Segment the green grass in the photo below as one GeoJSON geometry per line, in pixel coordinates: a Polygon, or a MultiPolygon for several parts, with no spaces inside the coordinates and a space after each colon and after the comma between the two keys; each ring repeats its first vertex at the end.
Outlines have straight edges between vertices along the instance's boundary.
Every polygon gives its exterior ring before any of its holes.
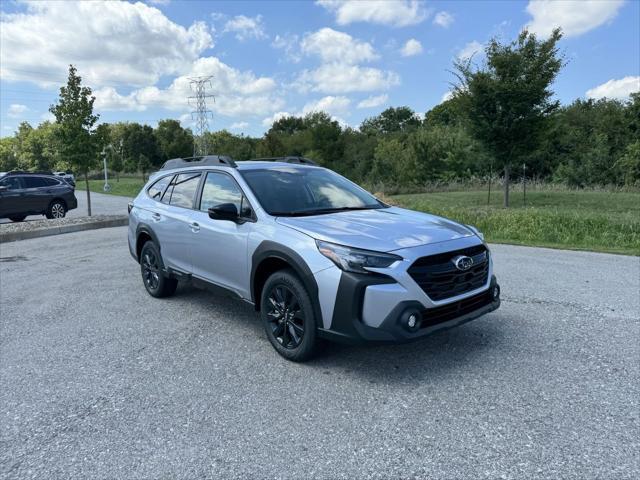
{"type": "MultiPolygon", "coordinates": [[[[109,184],[112,189],[108,194],[132,197],[136,197],[144,184],[141,177],[121,177],[119,181],[115,179],[109,179],[109,184]]],[[[108,193],[103,191],[104,184],[104,180],[89,180],[89,187],[90,191],[100,193],[108,193]]],[[[76,180],[77,184],[77,188],[83,190],[85,189],[85,184],[83,179],[79,178],[76,180]]]]}
{"type": "Polygon", "coordinates": [[[569,191],[542,190],[527,192],[527,205],[523,205],[522,191],[512,193],[510,209],[502,208],[503,197],[501,192],[492,192],[491,204],[487,206],[487,191],[476,191],[412,194],[391,196],[391,201],[407,208],[423,211],[447,217],[463,223],[475,225],[482,231],[489,242],[514,244],[640,255],[640,193],[592,191],[569,191]]]}

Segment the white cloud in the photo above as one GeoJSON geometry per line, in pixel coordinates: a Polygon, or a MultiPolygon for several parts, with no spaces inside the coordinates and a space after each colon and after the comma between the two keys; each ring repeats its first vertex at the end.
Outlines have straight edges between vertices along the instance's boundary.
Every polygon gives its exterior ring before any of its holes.
{"type": "Polygon", "coordinates": [[[243,41],[251,38],[256,39],[267,38],[262,21],[262,16],[258,15],[254,17],[249,17],[242,15],[237,15],[226,22],[224,27],[223,32],[233,32],[238,40],[243,41]]]}
{"type": "Polygon", "coordinates": [[[244,130],[251,125],[247,122],[242,121],[240,122],[236,122],[231,124],[229,128],[232,130],[244,130]]]}
{"type": "Polygon", "coordinates": [[[591,89],[586,92],[586,97],[596,99],[604,98],[624,100],[629,97],[631,93],[640,91],[640,76],[628,76],[618,80],[612,79],[603,84],[597,86],[591,89]]]}
{"type": "Polygon", "coordinates": [[[134,4],[126,2],[28,2],[24,13],[3,13],[0,22],[0,72],[4,80],[30,81],[43,86],[58,85],[66,80],[68,65],[72,63],[77,66],[80,74],[87,83],[96,87],[113,84],[149,85],[155,83],[161,76],[182,73],[205,50],[214,44],[205,22],[196,22],[186,28],[171,21],[158,9],[139,2],[134,4]]]}
{"type": "Polygon", "coordinates": [[[336,21],[339,25],[347,25],[356,22],[364,22],[401,27],[418,24],[427,18],[428,14],[421,1],[415,0],[362,0],[358,1],[340,0],[317,0],[316,4],[320,5],[335,15],[336,21]]]}
{"type": "Polygon", "coordinates": [[[215,102],[210,99],[207,103],[208,108],[215,114],[227,116],[265,115],[283,108],[284,101],[277,91],[277,83],[271,77],[258,77],[250,71],[240,71],[225,64],[215,57],[203,57],[193,63],[188,74],[177,77],[165,90],[154,86],[145,87],[133,91],[127,95],[121,95],[115,89],[108,87],[96,91],[96,110],[145,110],[151,106],[180,111],[191,110],[186,99],[193,94],[190,84],[189,77],[212,75],[210,93],[215,95],[215,102]]]}
{"type": "Polygon", "coordinates": [[[407,41],[401,50],[401,55],[405,57],[414,56],[422,53],[423,49],[422,44],[417,40],[412,38],[407,41]]]}
{"type": "Polygon", "coordinates": [[[314,70],[304,70],[295,82],[295,86],[302,92],[310,90],[325,93],[341,93],[373,91],[386,89],[400,84],[400,78],[395,72],[387,71],[355,65],[347,65],[336,63],[325,64],[314,70]]]}
{"type": "Polygon", "coordinates": [[[55,121],[55,117],[51,112],[47,111],[48,112],[45,112],[40,115],[40,119],[44,121],[54,122],[55,121]]]}
{"type": "Polygon", "coordinates": [[[451,91],[447,91],[442,95],[440,103],[447,101],[453,98],[453,92],[451,91]]]}
{"type": "Polygon", "coordinates": [[[374,60],[378,58],[371,44],[356,39],[345,33],[334,30],[330,28],[322,28],[316,32],[305,35],[301,43],[301,51],[309,55],[316,55],[325,62],[338,62],[352,64],[374,60]]]}
{"type": "Polygon", "coordinates": [[[298,35],[286,33],[282,35],[277,34],[274,39],[271,45],[274,48],[283,50],[287,59],[295,63],[299,62],[302,58],[299,49],[299,39],[298,35]]]}
{"type": "Polygon", "coordinates": [[[448,28],[454,21],[454,16],[446,11],[439,11],[435,16],[433,22],[434,24],[444,28],[448,28]]]}
{"type": "Polygon", "coordinates": [[[281,119],[285,117],[288,117],[294,115],[294,114],[284,111],[279,111],[268,117],[263,119],[262,121],[262,125],[267,128],[271,127],[272,124],[281,119]]]}
{"type": "Polygon", "coordinates": [[[459,60],[465,61],[483,54],[484,50],[484,45],[479,42],[474,40],[474,41],[467,43],[463,49],[459,52],[457,56],[459,60]]]}
{"type": "Polygon", "coordinates": [[[388,102],[388,94],[383,94],[381,95],[373,96],[367,97],[369,98],[364,99],[358,103],[357,108],[361,109],[364,108],[373,108],[378,107],[388,102]]]}
{"type": "Polygon", "coordinates": [[[351,103],[350,99],[344,96],[327,96],[315,101],[308,102],[302,109],[302,116],[312,112],[316,112],[321,111],[333,115],[347,113],[351,103]]]}
{"type": "Polygon", "coordinates": [[[8,117],[13,118],[18,118],[22,116],[25,112],[29,110],[27,106],[22,104],[11,104],[8,109],[7,113],[8,117]]]}
{"type": "Polygon", "coordinates": [[[581,35],[603,24],[611,21],[617,14],[625,0],[531,0],[525,9],[533,18],[526,26],[529,31],[543,37],[549,36],[554,28],[561,27],[564,35],[568,37],[581,35]]]}

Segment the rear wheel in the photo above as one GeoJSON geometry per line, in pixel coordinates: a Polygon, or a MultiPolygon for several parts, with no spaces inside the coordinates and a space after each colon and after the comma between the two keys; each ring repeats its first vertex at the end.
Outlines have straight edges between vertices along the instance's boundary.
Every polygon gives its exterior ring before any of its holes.
{"type": "Polygon", "coordinates": [[[142,248],[140,256],[140,260],[141,272],[144,285],[148,293],[154,297],[159,298],[170,296],[174,294],[177,287],[177,280],[165,276],[163,272],[163,264],[159,249],[153,241],[147,241],[142,248]]]}
{"type": "Polygon", "coordinates": [[[26,216],[27,215],[15,215],[17,216],[12,216],[8,218],[13,222],[21,222],[25,220],[26,216]]]}
{"type": "Polygon", "coordinates": [[[46,212],[46,218],[51,219],[64,218],[67,210],[66,206],[63,202],[59,200],[54,200],[49,206],[46,212]]]}
{"type": "Polygon", "coordinates": [[[262,291],[261,304],[261,316],[268,339],[279,354],[290,360],[299,362],[307,360],[313,356],[317,348],[317,329],[313,306],[307,290],[294,272],[290,270],[283,270],[274,273],[267,280],[262,291]]]}

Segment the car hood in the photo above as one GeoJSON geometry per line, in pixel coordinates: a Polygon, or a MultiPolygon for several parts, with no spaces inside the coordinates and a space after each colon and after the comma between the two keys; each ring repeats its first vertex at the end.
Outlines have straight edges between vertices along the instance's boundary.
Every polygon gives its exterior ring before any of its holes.
{"type": "Polygon", "coordinates": [[[390,208],[348,211],[305,217],[278,217],[276,222],[288,226],[317,239],[358,248],[385,252],[457,239],[474,235],[470,229],[458,223],[436,216],[395,207],[390,208]]]}

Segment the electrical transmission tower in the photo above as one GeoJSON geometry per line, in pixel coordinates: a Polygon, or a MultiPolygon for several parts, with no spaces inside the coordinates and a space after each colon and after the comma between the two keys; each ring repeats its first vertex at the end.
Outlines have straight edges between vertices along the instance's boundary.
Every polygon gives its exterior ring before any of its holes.
{"type": "Polygon", "coordinates": [[[203,76],[199,77],[193,77],[189,78],[191,88],[196,95],[188,97],[189,105],[196,109],[192,112],[192,119],[196,121],[194,140],[194,156],[208,155],[208,147],[205,134],[209,129],[208,119],[213,118],[212,111],[207,109],[206,98],[213,98],[215,99],[213,95],[206,92],[207,87],[211,88],[211,80],[212,76],[203,76]]]}

